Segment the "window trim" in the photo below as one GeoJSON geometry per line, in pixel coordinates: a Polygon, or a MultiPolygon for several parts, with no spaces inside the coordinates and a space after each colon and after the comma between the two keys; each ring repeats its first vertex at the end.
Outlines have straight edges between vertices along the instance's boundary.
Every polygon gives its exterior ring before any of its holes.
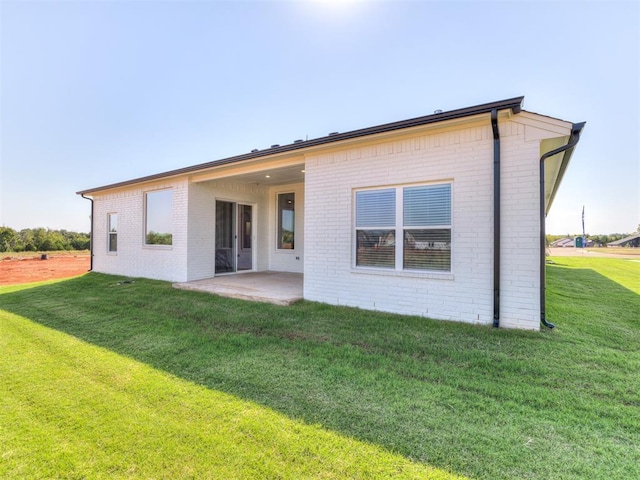
{"type": "Polygon", "coordinates": [[[173,187],[167,187],[151,190],[143,191],[143,215],[142,236],[143,246],[144,248],[159,249],[163,249],[167,250],[173,248],[174,227],[173,223],[174,197],[175,192],[173,187]],[[172,204],[171,202],[172,207],[170,212],[171,218],[171,238],[171,244],[159,244],[147,243],[148,225],[148,195],[165,191],[170,191],[172,196],[171,198],[172,204]]]}
{"type": "Polygon", "coordinates": [[[117,248],[118,228],[118,212],[107,212],[107,254],[117,254],[118,250],[117,248]],[[114,232],[111,232],[111,220],[114,215],[116,219],[116,228],[114,232]],[[112,250],[111,247],[112,244],[111,239],[112,236],[115,236],[116,242],[116,248],[112,250]]]}
{"type": "Polygon", "coordinates": [[[354,273],[392,274],[398,276],[414,276],[434,278],[453,278],[453,266],[454,262],[453,245],[453,213],[454,183],[453,179],[405,184],[382,185],[370,187],[354,188],[352,192],[352,253],[351,268],[354,273]],[[395,234],[395,267],[367,266],[357,265],[357,230],[375,229],[366,227],[358,228],[356,218],[357,204],[356,197],[358,192],[382,190],[395,189],[395,226],[384,228],[393,230],[395,234]],[[414,269],[404,268],[404,231],[414,229],[440,230],[447,229],[451,232],[450,239],[450,257],[448,270],[422,269],[414,269]],[[450,185],[450,225],[405,226],[404,211],[404,188],[439,185],[450,185]]]}
{"type": "Polygon", "coordinates": [[[297,202],[295,190],[288,190],[284,191],[280,191],[276,192],[275,199],[275,249],[276,253],[291,253],[296,251],[296,213],[296,204],[297,202]],[[293,242],[292,248],[280,248],[280,222],[281,218],[280,214],[279,199],[280,195],[293,195],[293,200],[294,204],[293,209],[293,242]]]}

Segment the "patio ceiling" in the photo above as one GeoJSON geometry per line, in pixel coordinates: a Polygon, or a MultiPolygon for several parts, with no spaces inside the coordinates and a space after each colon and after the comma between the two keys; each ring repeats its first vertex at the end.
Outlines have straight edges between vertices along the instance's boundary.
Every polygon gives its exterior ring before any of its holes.
{"type": "Polygon", "coordinates": [[[273,186],[300,183],[303,183],[305,174],[304,172],[305,164],[298,164],[278,167],[266,168],[254,171],[244,173],[227,175],[222,175],[216,178],[221,179],[230,180],[243,183],[249,183],[259,185],[266,185],[273,186]]]}

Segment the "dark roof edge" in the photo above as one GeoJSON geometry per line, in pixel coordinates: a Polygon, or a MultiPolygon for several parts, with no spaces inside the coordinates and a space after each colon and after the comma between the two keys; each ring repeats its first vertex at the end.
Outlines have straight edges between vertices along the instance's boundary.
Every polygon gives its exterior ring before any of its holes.
{"type": "Polygon", "coordinates": [[[569,138],[569,144],[575,139],[575,144],[564,152],[563,156],[556,180],[552,188],[548,203],[545,210],[545,216],[549,213],[552,204],[563,178],[570,161],[583,129],[587,122],[580,122],[572,124],[572,131],[569,138]]]}
{"type": "Polygon", "coordinates": [[[75,192],[80,195],[137,184],[190,173],[210,168],[258,158],[280,153],[304,149],[309,147],[322,145],[351,139],[435,123],[491,112],[493,110],[510,110],[515,114],[520,113],[524,96],[513,98],[429,115],[336,134],[277,147],[270,148],[178,169],[94,188],[75,192]]]}

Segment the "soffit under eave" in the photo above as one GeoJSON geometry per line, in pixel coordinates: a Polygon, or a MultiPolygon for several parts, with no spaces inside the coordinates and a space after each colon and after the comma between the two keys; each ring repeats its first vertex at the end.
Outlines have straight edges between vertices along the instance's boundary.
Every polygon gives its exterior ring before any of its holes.
{"type": "Polygon", "coordinates": [[[222,165],[197,172],[194,172],[189,175],[190,182],[197,183],[237,176],[260,172],[290,168],[298,166],[304,168],[305,162],[305,156],[298,151],[295,155],[291,154],[287,155],[283,154],[260,158],[255,161],[232,163],[226,165],[222,165]]]}
{"type": "MultiPolygon", "coordinates": [[[[566,167],[565,160],[566,151],[545,159],[544,172],[545,215],[549,211],[553,197],[559,186],[561,179],[561,175],[566,167]]],[[[565,136],[547,139],[540,142],[540,157],[546,153],[567,144],[569,136],[565,136]]]]}
{"type": "Polygon", "coordinates": [[[165,187],[169,184],[180,182],[196,183],[224,178],[241,174],[252,171],[263,171],[298,165],[304,165],[304,158],[299,151],[277,154],[247,161],[224,164],[206,169],[190,172],[182,172],[171,175],[159,174],[114,184],[82,192],[77,192],[77,194],[83,193],[87,196],[93,198],[138,189],[146,190],[165,187]]]}
{"type": "Polygon", "coordinates": [[[526,111],[522,111],[521,113],[514,117],[512,121],[521,124],[525,126],[525,141],[540,141],[570,135],[573,125],[572,123],[562,120],[526,111]]]}

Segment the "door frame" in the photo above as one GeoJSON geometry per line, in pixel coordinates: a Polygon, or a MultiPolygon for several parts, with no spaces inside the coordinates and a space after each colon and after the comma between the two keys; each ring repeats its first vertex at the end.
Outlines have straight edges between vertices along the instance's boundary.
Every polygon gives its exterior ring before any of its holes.
{"type": "Polygon", "coordinates": [[[236,243],[235,247],[236,255],[236,272],[254,271],[254,260],[253,256],[254,246],[254,226],[253,205],[244,203],[235,203],[236,215],[236,243]],[[248,208],[250,216],[246,218],[246,208],[248,208]],[[250,247],[246,248],[244,245],[247,239],[250,247]],[[245,230],[248,222],[248,239],[245,230]],[[248,261],[249,268],[244,268],[248,261]]]}
{"type": "Polygon", "coordinates": [[[214,233],[213,237],[214,245],[214,249],[216,253],[214,260],[214,276],[227,275],[254,272],[256,271],[256,265],[257,249],[256,220],[257,216],[256,212],[257,208],[256,204],[251,202],[245,202],[232,199],[215,197],[214,206],[214,233]],[[233,233],[231,258],[232,266],[232,270],[221,272],[217,271],[216,259],[218,255],[217,235],[218,215],[217,208],[218,202],[224,202],[232,205],[231,220],[232,224],[231,229],[233,233]],[[242,226],[238,220],[240,212],[239,205],[251,207],[251,267],[247,269],[238,270],[238,259],[240,248],[242,226]]]}

